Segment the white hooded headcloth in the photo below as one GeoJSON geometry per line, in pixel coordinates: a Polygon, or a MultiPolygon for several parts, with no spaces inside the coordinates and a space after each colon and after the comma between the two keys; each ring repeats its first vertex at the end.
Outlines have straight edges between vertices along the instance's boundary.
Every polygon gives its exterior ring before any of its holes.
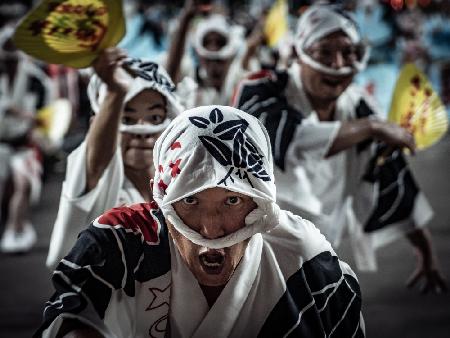
{"type": "Polygon", "coordinates": [[[332,75],[346,75],[364,69],[368,60],[369,54],[369,47],[363,42],[362,37],[356,23],[352,18],[350,13],[346,12],[338,5],[329,5],[321,4],[319,5],[314,5],[307,9],[301,16],[298,21],[295,39],[295,45],[296,51],[302,61],[317,70],[332,75]],[[341,31],[345,33],[354,45],[359,47],[359,53],[358,60],[350,67],[344,67],[337,70],[321,64],[309,56],[306,51],[313,43],[328,35],[337,31],[341,31]]]}
{"type": "Polygon", "coordinates": [[[194,39],[194,47],[197,53],[202,57],[210,59],[218,59],[222,60],[231,58],[237,54],[241,46],[244,44],[243,31],[242,27],[235,25],[231,25],[223,15],[218,14],[214,14],[209,17],[201,21],[196,28],[194,39]],[[210,51],[204,47],[204,37],[211,32],[215,32],[226,38],[227,42],[219,51],[210,51]]]}
{"type": "MultiPolygon", "coordinates": [[[[164,129],[172,119],[179,115],[184,110],[175,91],[176,88],[166,70],[160,64],[150,61],[146,61],[139,59],[129,58],[122,64],[130,75],[130,82],[129,89],[126,95],[124,102],[128,102],[134,97],[142,91],[146,89],[152,89],[157,91],[163,95],[167,101],[167,120],[162,125],[154,126],[133,126],[121,125],[120,130],[139,134],[141,129],[145,133],[146,130],[156,133],[164,129]]],[[[98,113],[101,105],[105,98],[107,90],[106,84],[95,74],[90,79],[87,91],[91,106],[94,113],[98,113]]]]}
{"type": "Polygon", "coordinates": [[[279,209],[275,203],[276,193],[273,172],[273,164],[269,136],[259,120],[244,112],[228,106],[202,106],[184,112],[174,120],[158,139],[155,146],[154,159],[156,170],[153,186],[153,196],[167,219],[171,222],[180,233],[196,244],[213,248],[227,247],[242,241],[259,232],[265,232],[277,225],[279,209]],[[206,239],[185,225],[174,211],[172,203],[209,188],[219,187],[244,194],[253,198],[259,207],[247,216],[245,227],[225,237],[217,239],[206,239]]]}

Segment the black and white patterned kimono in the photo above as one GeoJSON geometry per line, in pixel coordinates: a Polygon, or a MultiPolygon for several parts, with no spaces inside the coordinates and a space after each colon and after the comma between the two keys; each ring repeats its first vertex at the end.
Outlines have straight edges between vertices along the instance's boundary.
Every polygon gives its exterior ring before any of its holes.
{"type": "Polygon", "coordinates": [[[376,118],[379,114],[376,105],[367,93],[355,85],[350,85],[337,100],[334,121],[321,122],[309,102],[300,79],[300,66],[296,62],[286,72],[260,72],[241,82],[236,94],[234,105],[260,119],[267,129],[271,141],[275,165],[274,171],[277,185],[277,203],[283,208],[311,220],[335,247],[339,244],[343,234],[347,229],[357,265],[360,270],[376,270],[376,261],[375,250],[416,227],[424,226],[431,219],[433,212],[425,197],[420,191],[400,150],[394,151],[391,156],[381,159],[385,146],[372,140],[368,140],[330,157],[325,157],[343,122],[366,117],[376,118]]]}
{"type": "Polygon", "coordinates": [[[95,328],[106,337],[324,337],[364,337],[364,324],[361,313],[361,295],[356,276],[347,264],[339,260],[329,243],[311,222],[275,207],[272,197],[265,197],[274,192],[269,140],[256,119],[231,107],[200,107],[186,112],[174,120],[155,145],[155,162],[159,163],[153,191],[156,202],[140,204],[112,209],[96,219],[79,237],[75,247],[58,265],[52,277],[56,292],[45,306],[43,324],[36,336],[55,337],[64,318],[76,319],[95,328]],[[202,186],[220,186],[236,191],[247,189],[247,194],[258,194],[258,206],[245,218],[246,226],[231,234],[217,239],[202,239],[189,232],[185,236],[195,243],[203,241],[212,247],[226,245],[241,241],[241,237],[250,239],[243,257],[215,303],[210,308],[197,281],[182,259],[164,221],[168,218],[181,234],[184,230],[167,209],[166,200],[198,188],[202,186]],[[234,143],[244,146],[231,162],[226,162],[229,146],[234,143]],[[258,159],[252,167],[248,166],[253,155],[258,159]],[[225,156],[218,161],[219,151],[225,156]],[[258,133],[265,138],[254,138],[258,133]]]}
{"type": "Polygon", "coordinates": [[[172,337],[308,337],[363,337],[363,328],[360,320],[361,298],[358,283],[349,266],[338,259],[328,243],[312,224],[290,214],[288,220],[298,226],[279,226],[269,233],[254,235],[237,270],[213,307],[209,309],[199,286],[191,273],[177,255],[169,237],[162,213],[152,204],[139,204],[134,206],[113,209],[96,220],[80,236],[76,245],[70,253],[58,266],[53,275],[53,281],[56,292],[46,305],[44,313],[44,324],[41,329],[45,338],[55,336],[63,318],[75,318],[94,327],[107,337],[165,337],[167,329],[172,337]]]}

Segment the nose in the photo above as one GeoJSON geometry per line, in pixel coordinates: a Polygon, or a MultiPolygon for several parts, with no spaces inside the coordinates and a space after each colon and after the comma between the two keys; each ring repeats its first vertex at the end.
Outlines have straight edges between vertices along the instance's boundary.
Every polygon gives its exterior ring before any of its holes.
{"type": "Polygon", "coordinates": [[[346,64],[346,62],[342,52],[339,50],[337,50],[334,54],[334,55],[331,66],[334,68],[338,69],[345,66],[346,64]]]}
{"type": "Polygon", "coordinates": [[[216,210],[202,210],[200,220],[200,234],[204,237],[208,239],[214,239],[222,237],[227,234],[224,229],[224,215],[216,210]]]}

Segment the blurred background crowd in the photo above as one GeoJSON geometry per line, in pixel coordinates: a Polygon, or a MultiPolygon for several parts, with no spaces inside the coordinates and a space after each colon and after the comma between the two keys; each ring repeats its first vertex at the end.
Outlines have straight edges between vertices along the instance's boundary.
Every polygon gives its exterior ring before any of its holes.
{"type": "MultiPolygon", "coordinates": [[[[46,64],[17,51],[10,43],[11,29],[36,3],[32,0],[1,0],[0,7],[0,191],[1,210],[0,215],[1,251],[5,253],[24,252],[31,250],[42,232],[35,229],[42,224],[31,224],[36,218],[31,213],[44,213],[42,200],[50,198],[41,194],[47,183],[60,185],[65,170],[67,155],[84,140],[92,113],[87,94],[90,72],[53,64],[46,64]],[[13,243],[8,238],[8,230],[15,225],[22,228],[22,237],[13,243]]],[[[387,114],[391,103],[391,97],[401,66],[408,62],[414,62],[425,72],[447,109],[450,117],[450,0],[372,0],[350,1],[341,0],[332,3],[340,3],[353,12],[361,31],[371,48],[371,55],[366,69],[357,76],[356,81],[367,89],[376,99],[387,114]]],[[[124,0],[126,20],[126,34],[119,46],[128,52],[129,56],[163,62],[167,59],[168,51],[184,1],[138,0],[124,0]]],[[[208,8],[202,15],[207,16],[211,9],[226,14],[232,22],[239,25],[244,36],[249,37],[266,15],[275,1],[269,0],[203,0],[208,8]]],[[[274,69],[291,62],[295,59],[292,37],[287,33],[282,43],[272,45],[265,39],[260,39],[251,63],[252,70],[267,68],[274,69]]],[[[297,19],[315,1],[309,0],[289,0],[286,24],[290,32],[294,32],[297,19]]],[[[188,76],[199,62],[188,42],[186,52],[188,56],[181,66],[181,72],[188,76]]],[[[53,218],[57,210],[57,205],[51,205],[49,213],[53,218]]],[[[7,260],[11,256],[1,255],[0,260],[7,260]]],[[[44,226],[51,228],[52,220],[44,226]]],[[[442,257],[442,263],[446,265],[446,258],[442,257]]]]}

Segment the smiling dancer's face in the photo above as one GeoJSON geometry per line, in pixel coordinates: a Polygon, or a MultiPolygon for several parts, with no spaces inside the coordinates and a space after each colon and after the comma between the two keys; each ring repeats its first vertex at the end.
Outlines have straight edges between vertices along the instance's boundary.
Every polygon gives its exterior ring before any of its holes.
{"type": "MultiPolygon", "coordinates": [[[[164,97],[158,92],[154,90],[146,89],[139,93],[129,101],[125,105],[122,117],[121,123],[125,125],[148,124],[158,125],[164,122],[166,118],[166,102],[164,97]]],[[[121,135],[121,147],[124,164],[127,167],[138,170],[152,168],[153,160],[153,148],[157,138],[161,133],[140,135],[123,132],[121,135]]]]}
{"type": "MultiPolygon", "coordinates": [[[[221,188],[211,188],[185,198],[173,204],[175,211],[186,225],[206,238],[214,239],[226,236],[244,227],[245,223],[245,218],[252,210],[256,208],[256,204],[251,197],[221,188]]],[[[249,239],[229,247],[220,249],[207,248],[195,244],[182,235],[168,222],[169,231],[183,260],[200,284],[206,286],[222,286],[226,284],[237,267],[245,252],[249,239]]]]}
{"type": "MultiPolygon", "coordinates": [[[[352,66],[358,57],[355,49],[349,37],[342,32],[337,32],[326,36],[312,44],[306,51],[311,58],[327,67],[337,69],[347,66],[352,66]]],[[[325,100],[336,100],[345,90],[353,80],[354,74],[342,76],[336,76],[325,74],[300,61],[301,67],[301,78],[306,92],[311,96],[325,100]]]]}

